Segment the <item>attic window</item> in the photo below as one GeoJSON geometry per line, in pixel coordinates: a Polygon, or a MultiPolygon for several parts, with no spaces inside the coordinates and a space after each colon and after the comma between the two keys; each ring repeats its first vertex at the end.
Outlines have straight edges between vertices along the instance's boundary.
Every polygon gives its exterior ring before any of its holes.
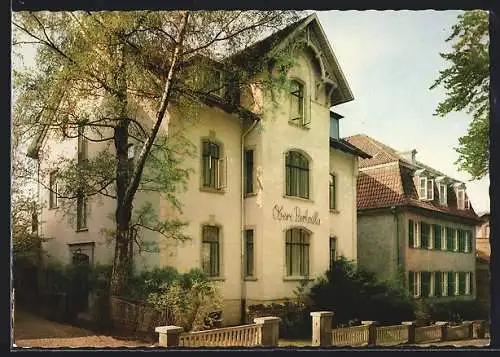
{"type": "Polygon", "coordinates": [[[214,68],[207,68],[202,78],[202,82],[203,90],[208,94],[214,95],[220,97],[224,97],[224,86],[223,79],[224,77],[222,71],[214,68]]]}
{"type": "Polygon", "coordinates": [[[433,200],[434,198],[434,180],[430,178],[424,177],[419,177],[419,199],[426,200],[433,200]]]}
{"type": "Polygon", "coordinates": [[[439,200],[440,204],[445,205],[447,205],[447,185],[444,183],[440,182],[439,185],[439,200]]]}
{"type": "Polygon", "coordinates": [[[465,188],[458,188],[456,192],[457,198],[457,208],[462,210],[469,209],[469,201],[466,195],[465,188]]]}

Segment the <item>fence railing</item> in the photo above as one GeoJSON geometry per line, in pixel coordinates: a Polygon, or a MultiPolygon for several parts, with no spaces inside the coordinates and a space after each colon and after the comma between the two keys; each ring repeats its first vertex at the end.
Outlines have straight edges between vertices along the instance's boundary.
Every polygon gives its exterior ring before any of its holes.
{"type": "Polygon", "coordinates": [[[184,333],[182,328],[177,326],[166,326],[156,327],[155,331],[159,334],[159,346],[164,347],[197,347],[208,346],[226,347],[239,346],[243,347],[260,346],[277,346],[279,338],[279,323],[280,319],[276,317],[262,317],[254,319],[254,324],[245,325],[215,329],[203,331],[184,333]]]}
{"type": "Polygon", "coordinates": [[[434,342],[441,341],[442,339],[442,327],[438,325],[433,325],[429,326],[419,327],[415,328],[415,341],[416,343],[427,342],[434,342]]]}
{"type": "Polygon", "coordinates": [[[362,346],[368,344],[369,334],[369,326],[354,326],[356,327],[332,329],[332,339],[331,344],[334,346],[362,346]]]}
{"type": "Polygon", "coordinates": [[[205,331],[201,331],[189,333],[182,333],[180,336],[179,346],[186,347],[211,346],[257,346],[261,344],[261,335],[262,325],[253,324],[239,326],[215,329],[205,331]]]}
{"type": "Polygon", "coordinates": [[[403,344],[425,343],[430,342],[458,340],[470,339],[481,336],[484,338],[485,323],[481,321],[468,321],[456,326],[449,326],[448,322],[438,322],[434,325],[421,327],[417,327],[415,323],[410,321],[404,322],[400,325],[386,326],[377,326],[377,321],[362,321],[362,325],[352,327],[332,329],[332,324],[333,312],[325,311],[320,312],[311,312],[313,333],[312,346],[328,347],[329,346],[361,346],[366,345],[370,346],[381,345],[385,346],[403,344]]]}
{"type": "Polygon", "coordinates": [[[408,331],[409,327],[405,325],[396,325],[392,326],[384,326],[376,328],[376,345],[391,345],[400,344],[408,342],[408,331]]]}

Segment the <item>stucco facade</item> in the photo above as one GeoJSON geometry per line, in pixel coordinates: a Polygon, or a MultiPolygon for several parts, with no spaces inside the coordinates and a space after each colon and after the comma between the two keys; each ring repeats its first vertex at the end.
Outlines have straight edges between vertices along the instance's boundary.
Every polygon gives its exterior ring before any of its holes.
{"type": "MultiPolygon", "coordinates": [[[[308,18],[297,31],[297,37],[307,38],[306,46],[297,56],[294,66],[288,74],[289,79],[297,81],[302,86],[303,116],[309,122],[298,124],[290,120],[290,94],[285,92],[278,95],[276,102],[271,101],[271,95],[252,85],[252,91],[242,90],[241,103],[261,118],[257,121],[250,122],[215,106],[203,106],[194,120],[186,120],[173,105],[169,108],[168,135],[179,132],[194,145],[194,155],[186,157],[182,165],[191,170],[186,191],[177,195],[182,205],[182,213],[177,213],[157,195],[138,195],[136,205],[146,201],[151,202],[163,218],[174,216],[189,223],[183,232],[191,238],[185,241],[162,241],[160,253],[145,253],[136,257],[138,269],[167,266],[172,266],[184,273],[192,268],[202,268],[204,257],[203,227],[216,227],[218,234],[218,273],[210,277],[221,285],[224,301],[223,316],[225,325],[237,324],[241,321],[244,305],[274,301],[295,297],[293,293],[301,279],[313,279],[323,274],[330,265],[330,238],[336,238],[336,253],[352,260],[357,260],[356,185],[359,151],[336,140],[337,147],[331,145],[330,130],[330,106],[352,100],[352,96],[333,55],[316,17],[308,18]],[[293,151],[308,161],[307,183],[308,195],[304,198],[287,192],[287,154],[293,151]],[[224,182],[215,189],[204,187],[204,142],[214,142],[218,148],[218,158],[224,182]],[[307,237],[307,250],[301,252],[301,274],[292,274],[288,254],[287,236],[292,228],[307,237]],[[244,193],[244,155],[246,150],[253,150],[253,191],[244,193]],[[253,230],[253,271],[250,276],[243,271],[248,259],[245,243],[245,230],[253,230]],[[330,174],[335,174],[335,208],[331,208],[329,189],[330,174]],[[337,74],[327,73],[324,68],[336,68],[337,74]],[[321,56],[317,51],[319,45],[323,46],[321,56]]],[[[55,237],[45,245],[52,259],[66,263],[70,263],[72,251],[68,246],[73,243],[88,243],[92,245],[93,263],[111,263],[115,245],[101,232],[105,228],[113,228],[113,220],[108,217],[114,213],[114,201],[106,198],[97,198],[88,201],[87,229],[78,231],[66,219],[55,220],[56,209],[43,211],[41,228],[45,234],[55,237]]],[[[69,140],[57,145],[48,138],[45,147],[56,147],[64,155],[76,155],[76,140],[69,140]]],[[[49,193],[41,188],[40,199],[47,202],[49,193]]],[[[149,233],[148,240],[161,241],[160,235],[149,233]]],[[[98,148],[89,144],[89,155],[98,148]]],[[[42,164],[49,168],[51,161],[46,159],[42,164]]]]}

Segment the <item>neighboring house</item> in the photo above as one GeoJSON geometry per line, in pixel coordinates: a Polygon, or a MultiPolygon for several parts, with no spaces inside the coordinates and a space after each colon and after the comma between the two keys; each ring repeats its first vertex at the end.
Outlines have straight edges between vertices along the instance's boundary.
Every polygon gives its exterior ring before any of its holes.
{"type": "Polygon", "coordinates": [[[469,202],[464,183],[456,180],[420,162],[415,159],[416,149],[409,152],[398,152],[366,135],[355,135],[345,139],[351,144],[370,154],[373,158],[360,160],[357,187],[358,227],[358,262],[360,266],[375,273],[382,279],[394,279],[404,274],[407,287],[415,297],[458,297],[471,300],[475,294],[475,227],[478,222],[478,218],[469,202]]]}
{"type": "MultiPolygon", "coordinates": [[[[190,222],[184,232],[192,238],[188,242],[171,241],[162,246],[160,253],[144,253],[135,260],[139,267],[172,266],[183,272],[199,267],[214,280],[220,281],[224,299],[224,323],[229,324],[239,323],[248,305],[292,298],[300,280],[318,277],[328,269],[332,259],[341,255],[353,260],[357,258],[356,227],[356,180],[358,168],[358,157],[369,158],[368,154],[339,138],[339,115],[330,111],[331,107],[354,99],[317,17],[313,14],[252,46],[233,58],[234,62],[244,63],[254,56],[271,55],[274,48],[290,41],[301,42],[305,45],[288,75],[292,82],[291,91],[282,95],[276,108],[272,102],[270,93],[263,93],[256,85],[250,90],[241,90],[240,112],[247,112],[244,118],[227,111],[221,103],[222,91],[207,97],[209,104],[200,111],[197,122],[182,120],[172,107],[169,116],[169,134],[181,131],[196,147],[197,157],[185,157],[184,165],[193,169],[186,192],[177,195],[183,206],[180,219],[190,222]]],[[[43,232],[56,238],[45,245],[52,258],[67,263],[77,256],[86,255],[90,263],[110,263],[114,252],[113,247],[99,232],[104,228],[113,228],[112,221],[107,217],[114,212],[114,201],[106,198],[78,199],[75,208],[77,216],[73,225],[56,217],[59,197],[42,186],[40,199],[51,207],[42,211],[43,232]]],[[[48,157],[58,152],[64,155],[90,155],[97,150],[83,141],[67,141],[57,146],[47,138],[37,149],[38,153],[52,150],[48,157]]],[[[152,202],[164,218],[172,215],[172,209],[157,196],[140,194],[135,204],[146,201],[152,202]]],[[[43,178],[44,183],[57,192],[57,176],[43,178]]],[[[50,160],[40,160],[40,166],[50,165],[50,160]]],[[[147,238],[152,240],[160,238],[152,233],[147,238]]]]}
{"type": "Polygon", "coordinates": [[[476,271],[477,299],[485,309],[485,311],[489,311],[491,302],[491,284],[490,261],[490,213],[483,213],[478,215],[480,220],[477,227],[475,241],[476,239],[476,271]]]}

